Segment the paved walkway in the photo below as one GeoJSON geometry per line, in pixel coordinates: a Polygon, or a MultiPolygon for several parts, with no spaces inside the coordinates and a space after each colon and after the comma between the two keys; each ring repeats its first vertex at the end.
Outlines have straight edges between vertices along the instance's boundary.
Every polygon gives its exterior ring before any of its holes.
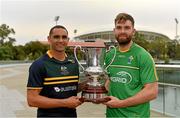
{"type": "MultiPolygon", "coordinates": [[[[29,64],[21,64],[23,65],[11,66],[3,66],[5,67],[0,66],[0,118],[11,117],[23,117],[21,118],[30,117],[36,117],[36,108],[32,108],[28,106],[27,107],[26,94],[26,83],[27,81],[29,64]]],[[[84,117],[82,118],[89,117],[93,118],[98,117],[105,117],[105,106],[103,105],[98,105],[90,103],[85,103],[83,104],[77,108],[78,117],[84,117]]],[[[155,112],[152,112],[152,117],[165,117],[160,114],[155,112]]]]}

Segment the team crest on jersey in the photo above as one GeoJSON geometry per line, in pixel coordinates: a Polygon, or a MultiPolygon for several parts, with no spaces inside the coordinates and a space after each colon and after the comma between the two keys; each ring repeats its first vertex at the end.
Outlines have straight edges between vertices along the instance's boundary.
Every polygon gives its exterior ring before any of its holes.
{"type": "Polygon", "coordinates": [[[60,69],[61,74],[64,75],[68,75],[69,73],[66,66],[61,66],[60,69]]]}
{"type": "Polygon", "coordinates": [[[132,55],[128,58],[128,64],[131,64],[133,59],[134,59],[132,55]]]}

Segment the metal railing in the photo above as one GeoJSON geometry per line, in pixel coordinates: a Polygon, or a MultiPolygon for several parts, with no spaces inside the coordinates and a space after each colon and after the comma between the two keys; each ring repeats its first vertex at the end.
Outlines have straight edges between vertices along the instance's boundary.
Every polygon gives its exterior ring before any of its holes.
{"type": "Polygon", "coordinates": [[[172,116],[175,117],[180,116],[180,65],[164,65],[158,64],[160,65],[156,65],[157,72],[159,79],[159,91],[158,98],[152,101],[151,104],[151,108],[156,111],[162,113],[164,115],[172,116]]]}

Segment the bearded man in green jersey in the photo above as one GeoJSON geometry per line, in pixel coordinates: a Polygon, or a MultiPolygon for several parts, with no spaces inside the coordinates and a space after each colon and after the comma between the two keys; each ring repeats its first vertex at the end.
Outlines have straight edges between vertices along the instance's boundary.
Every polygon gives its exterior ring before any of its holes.
{"type": "Polygon", "coordinates": [[[119,44],[119,46],[115,49],[110,50],[107,54],[105,61],[106,65],[111,65],[106,69],[109,74],[109,79],[107,80],[105,85],[108,91],[108,98],[111,100],[103,104],[107,105],[106,116],[109,117],[150,117],[150,106],[149,102],[157,97],[158,91],[158,80],[157,76],[154,62],[150,54],[146,50],[135,43],[132,40],[133,35],[135,34],[134,21],[133,17],[128,14],[124,13],[119,13],[115,19],[115,25],[114,32],[116,39],[119,44]],[[116,55],[112,63],[112,57],[116,54],[116,55]]]}

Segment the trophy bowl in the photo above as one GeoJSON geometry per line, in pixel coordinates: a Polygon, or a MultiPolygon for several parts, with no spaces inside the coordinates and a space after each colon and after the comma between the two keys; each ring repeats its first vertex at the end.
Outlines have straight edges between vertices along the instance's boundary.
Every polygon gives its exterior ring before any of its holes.
{"type": "Polygon", "coordinates": [[[105,73],[101,67],[97,66],[91,66],[93,67],[88,67],[85,71],[85,75],[89,77],[92,80],[85,85],[86,86],[84,90],[82,90],[82,98],[83,98],[85,102],[92,102],[97,103],[106,102],[107,100],[105,98],[107,94],[108,91],[106,89],[104,85],[105,81],[104,77],[105,73]]]}

